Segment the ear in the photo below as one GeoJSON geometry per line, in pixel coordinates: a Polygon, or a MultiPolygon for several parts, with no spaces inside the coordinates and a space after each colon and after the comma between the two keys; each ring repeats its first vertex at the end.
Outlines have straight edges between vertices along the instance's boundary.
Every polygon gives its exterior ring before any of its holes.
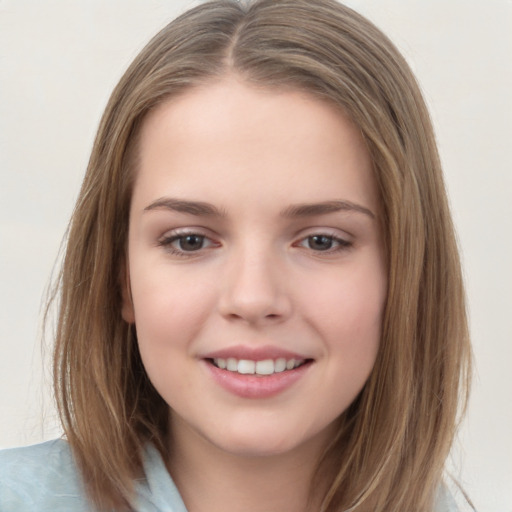
{"type": "Polygon", "coordinates": [[[129,324],[135,324],[135,316],[133,302],[132,298],[130,277],[129,268],[129,263],[127,257],[126,257],[122,264],[119,278],[121,293],[122,305],[121,309],[121,313],[123,320],[129,324]]]}

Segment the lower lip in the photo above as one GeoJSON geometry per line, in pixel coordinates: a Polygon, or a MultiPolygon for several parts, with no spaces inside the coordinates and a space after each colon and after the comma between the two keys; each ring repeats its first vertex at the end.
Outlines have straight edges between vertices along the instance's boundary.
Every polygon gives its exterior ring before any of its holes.
{"type": "Polygon", "coordinates": [[[292,386],[306,374],[313,361],[309,361],[297,368],[265,376],[258,376],[253,374],[247,375],[220,369],[208,361],[204,361],[208,370],[213,378],[221,387],[235,395],[244,398],[260,399],[272,397],[281,393],[292,386]]]}

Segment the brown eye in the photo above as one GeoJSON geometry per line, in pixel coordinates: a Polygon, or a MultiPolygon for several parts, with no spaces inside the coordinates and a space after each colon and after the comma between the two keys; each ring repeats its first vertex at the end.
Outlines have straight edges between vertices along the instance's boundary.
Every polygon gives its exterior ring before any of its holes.
{"type": "Polygon", "coordinates": [[[164,249],[172,254],[186,256],[196,253],[200,254],[204,250],[217,246],[211,239],[204,235],[191,232],[192,233],[175,234],[165,237],[158,242],[158,245],[163,247],[164,249]]]}
{"type": "Polygon", "coordinates": [[[333,237],[322,235],[314,235],[307,238],[308,244],[311,249],[318,251],[326,251],[332,248],[334,243],[333,237]]]}
{"type": "Polygon", "coordinates": [[[200,235],[190,234],[191,235],[186,235],[178,237],[175,241],[177,244],[179,249],[183,251],[195,251],[199,250],[203,248],[204,242],[205,237],[200,235]]]}
{"type": "Polygon", "coordinates": [[[344,250],[352,247],[352,243],[346,240],[333,235],[318,233],[306,237],[299,241],[298,246],[305,248],[318,253],[324,252],[329,254],[344,250]]]}

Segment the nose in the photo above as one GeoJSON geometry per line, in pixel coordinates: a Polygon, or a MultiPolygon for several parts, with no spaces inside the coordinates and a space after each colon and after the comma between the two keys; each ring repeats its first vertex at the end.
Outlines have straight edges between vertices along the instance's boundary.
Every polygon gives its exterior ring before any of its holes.
{"type": "Polygon", "coordinates": [[[286,279],[286,272],[271,255],[261,250],[248,255],[248,251],[230,259],[226,264],[226,271],[222,277],[221,287],[222,291],[219,301],[219,311],[222,316],[232,321],[241,321],[254,325],[279,323],[285,320],[290,316],[292,309],[292,302],[288,292],[289,284],[286,279]]]}

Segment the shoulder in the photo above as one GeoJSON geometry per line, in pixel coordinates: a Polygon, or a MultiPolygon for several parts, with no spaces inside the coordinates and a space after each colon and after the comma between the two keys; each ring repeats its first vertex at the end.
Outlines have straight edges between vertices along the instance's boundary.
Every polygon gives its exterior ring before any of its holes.
{"type": "Polygon", "coordinates": [[[159,512],[163,511],[174,512],[187,512],[181,496],[158,451],[152,444],[148,444],[146,448],[144,464],[144,479],[136,482],[136,501],[134,509],[141,512],[159,512]]]}
{"type": "Polygon", "coordinates": [[[26,447],[10,449],[0,451],[0,511],[5,512],[45,511],[60,512],[71,510],[78,512],[90,510],[90,506],[87,502],[73,458],[68,443],[62,439],[58,439],[40,444],[26,447]]]}
{"type": "Polygon", "coordinates": [[[446,479],[438,490],[434,512],[476,512],[476,511],[471,502],[460,485],[454,479],[446,479]]]}
{"type": "MultiPolygon", "coordinates": [[[[81,478],[69,446],[65,440],[60,439],[31,446],[0,451],[0,512],[91,512],[95,509],[87,499],[82,485],[81,478]]],[[[175,512],[187,512],[180,495],[157,450],[149,444],[145,454],[144,477],[136,482],[135,509],[141,512],[160,512],[164,510],[175,512]]]]}
{"type": "Polygon", "coordinates": [[[442,484],[438,490],[436,501],[435,512],[458,512],[457,506],[451,494],[445,484],[442,484]]]}

